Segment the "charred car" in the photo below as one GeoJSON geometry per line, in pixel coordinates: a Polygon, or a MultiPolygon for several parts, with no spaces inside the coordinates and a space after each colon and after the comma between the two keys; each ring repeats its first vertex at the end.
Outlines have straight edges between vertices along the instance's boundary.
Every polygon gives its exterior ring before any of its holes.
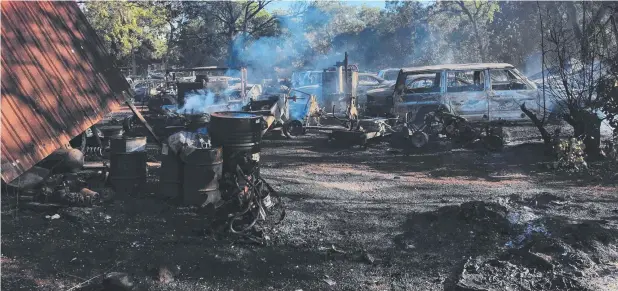
{"type": "Polygon", "coordinates": [[[534,112],[538,113],[540,108],[539,104],[540,98],[537,87],[510,64],[502,63],[480,63],[478,64],[456,64],[405,68],[400,70],[393,92],[391,114],[401,117],[407,116],[416,123],[422,124],[427,113],[442,109],[471,122],[528,122],[528,117],[520,110],[520,105],[525,103],[527,108],[534,112]]]}
{"type": "MultiPolygon", "coordinates": [[[[366,91],[365,115],[377,117],[392,117],[392,114],[391,110],[393,106],[393,101],[392,97],[395,89],[395,82],[387,81],[387,84],[378,88],[366,91]]],[[[431,87],[434,81],[434,75],[430,74],[421,74],[407,80],[406,86],[412,88],[431,87]]]]}
{"type": "Polygon", "coordinates": [[[359,108],[366,109],[367,103],[367,92],[371,90],[393,87],[395,83],[394,81],[389,81],[370,73],[358,73],[358,79],[357,92],[358,96],[357,105],[359,108]]]}
{"type": "Polygon", "coordinates": [[[389,69],[384,69],[379,71],[377,75],[379,77],[386,80],[394,82],[398,79],[397,78],[398,74],[401,69],[399,68],[387,68],[389,69]]]}

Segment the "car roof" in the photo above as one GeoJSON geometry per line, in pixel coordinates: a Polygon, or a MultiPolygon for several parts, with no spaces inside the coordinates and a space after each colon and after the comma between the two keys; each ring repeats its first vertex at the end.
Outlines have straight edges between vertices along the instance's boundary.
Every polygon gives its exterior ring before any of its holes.
{"type": "Polygon", "coordinates": [[[473,63],[469,64],[449,64],[428,66],[414,67],[402,68],[403,73],[414,72],[438,71],[445,70],[469,70],[492,69],[514,69],[513,65],[506,63],[473,63]]]}
{"type": "Polygon", "coordinates": [[[358,73],[359,76],[370,76],[375,78],[378,79],[384,80],[384,79],[373,73],[358,73]]]}
{"type": "Polygon", "coordinates": [[[398,71],[402,69],[400,68],[386,68],[388,69],[383,69],[379,71],[385,71],[383,72],[390,71],[398,71]]]}

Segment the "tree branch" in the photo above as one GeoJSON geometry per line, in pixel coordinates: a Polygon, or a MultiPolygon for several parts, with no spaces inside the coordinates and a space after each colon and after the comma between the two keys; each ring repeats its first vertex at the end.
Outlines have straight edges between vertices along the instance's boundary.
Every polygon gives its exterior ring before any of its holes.
{"type": "Polygon", "coordinates": [[[250,33],[250,35],[253,35],[263,29],[267,27],[265,26],[270,23],[271,23],[272,26],[275,23],[273,22],[276,18],[275,17],[271,17],[271,18],[253,29],[250,33]]]}
{"type": "Polygon", "coordinates": [[[542,123],[535,114],[526,108],[525,101],[520,107],[520,108],[524,113],[524,114],[530,118],[530,119],[539,130],[540,133],[545,145],[547,146],[551,146],[552,142],[552,140],[551,136],[544,127],[543,121],[542,123]]]}

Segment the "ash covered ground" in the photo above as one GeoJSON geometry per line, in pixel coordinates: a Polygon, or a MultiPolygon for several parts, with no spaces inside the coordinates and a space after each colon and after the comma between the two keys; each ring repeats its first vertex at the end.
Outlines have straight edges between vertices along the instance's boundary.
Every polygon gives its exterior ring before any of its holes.
{"type": "MultiPolygon", "coordinates": [[[[618,198],[617,177],[611,169],[593,165],[594,172],[583,174],[556,173],[546,168],[541,144],[529,141],[517,130],[517,141],[497,154],[474,148],[449,150],[447,145],[435,144],[425,151],[407,152],[391,148],[386,141],[378,141],[365,150],[332,148],[321,133],[311,133],[295,140],[265,139],[262,151],[262,175],[283,197],[288,214],[282,224],[269,231],[270,242],[263,247],[233,236],[209,232],[203,217],[192,209],[178,207],[153,194],[139,198],[113,197],[101,206],[86,208],[54,208],[32,209],[25,206],[26,197],[2,196],[2,290],[70,290],[102,290],[104,277],[111,272],[123,272],[138,290],[618,290],[618,198]]],[[[156,173],[156,164],[151,164],[150,173],[156,173]]]]}

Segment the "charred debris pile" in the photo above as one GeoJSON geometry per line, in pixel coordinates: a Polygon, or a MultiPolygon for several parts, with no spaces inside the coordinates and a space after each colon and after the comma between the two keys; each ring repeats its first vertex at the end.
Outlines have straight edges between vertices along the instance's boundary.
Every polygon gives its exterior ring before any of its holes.
{"type": "Polygon", "coordinates": [[[615,267],[612,263],[617,256],[615,249],[618,237],[610,222],[588,220],[582,221],[572,221],[565,217],[547,216],[545,210],[569,207],[573,202],[567,197],[562,197],[544,192],[525,199],[518,195],[512,195],[508,198],[501,198],[494,202],[472,201],[457,205],[445,206],[430,212],[412,213],[405,225],[406,231],[394,240],[404,250],[439,254],[435,260],[448,261],[452,271],[441,279],[446,290],[597,290],[590,284],[592,279],[606,272],[611,272],[615,267]]]}

